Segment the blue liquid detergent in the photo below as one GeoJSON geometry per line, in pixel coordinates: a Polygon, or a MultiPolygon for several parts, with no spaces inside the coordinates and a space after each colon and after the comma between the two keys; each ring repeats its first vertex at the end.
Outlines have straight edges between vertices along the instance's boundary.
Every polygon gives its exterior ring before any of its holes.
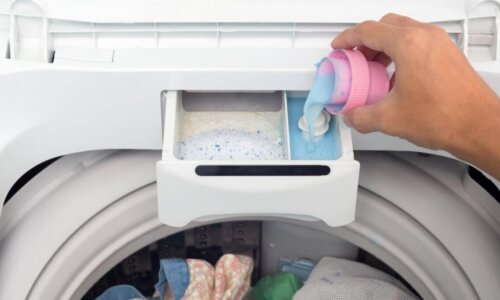
{"type": "Polygon", "coordinates": [[[305,98],[288,98],[287,102],[288,108],[288,115],[291,155],[290,154],[292,160],[333,160],[338,159],[341,155],[340,135],[338,130],[335,126],[335,117],[332,117],[330,123],[330,127],[321,140],[313,144],[314,146],[313,151],[308,151],[308,144],[313,143],[304,139],[302,135],[302,131],[298,126],[299,119],[302,117],[304,110],[305,98]]]}
{"type": "Polygon", "coordinates": [[[330,99],[335,87],[335,74],[332,70],[332,72],[321,72],[317,75],[313,85],[308,95],[303,108],[304,117],[308,125],[309,138],[309,142],[307,148],[309,152],[315,151],[315,144],[313,141],[314,123],[317,118],[321,113],[321,112],[330,99]]]}
{"type": "Polygon", "coordinates": [[[307,100],[303,108],[304,113],[304,117],[307,123],[308,129],[308,133],[309,139],[307,143],[307,151],[310,152],[314,152],[315,150],[315,142],[313,141],[314,135],[314,123],[315,121],[321,113],[324,108],[324,104],[318,104],[309,102],[308,104],[307,100]]]}

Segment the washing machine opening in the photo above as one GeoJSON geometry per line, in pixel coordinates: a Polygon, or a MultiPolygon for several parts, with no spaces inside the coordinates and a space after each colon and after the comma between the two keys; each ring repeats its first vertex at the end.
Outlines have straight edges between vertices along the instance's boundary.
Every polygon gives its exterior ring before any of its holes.
{"type": "MultiPolygon", "coordinates": [[[[358,152],[356,156],[363,166],[357,193],[355,221],[345,226],[332,227],[323,222],[309,221],[259,214],[216,218],[184,227],[171,227],[160,222],[157,182],[155,166],[162,157],[160,151],[94,151],[61,157],[26,184],[5,206],[2,221],[0,299],[92,299],[109,287],[123,282],[136,286],[149,297],[158,272],[159,259],[171,257],[187,257],[187,245],[199,252],[210,246],[218,247],[202,256],[203,261],[216,260],[223,253],[238,253],[239,249],[224,250],[223,245],[248,246],[248,241],[258,241],[245,249],[256,249],[256,256],[248,254],[256,265],[253,283],[278,272],[286,265],[293,272],[308,264],[300,258],[310,258],[316,270],[321,257],[325,256],[373,266],[393,276],[398,277],[372,260],[374,255],[402,276],[424,299],[494,299],[499,287],[493,283],[498,276],[498,236],[489,217],[495,214],[495,209],[485,210],[482,205],[497,204],[493,198],[478,198],[477,202],[470,197],[477,187],[463,180],[464,169],[454,161],[437,157],[398,153],[358,152]],[[258,221],[260,234],[249,239],[245,228],[242,241],[236,225],[220,224],[219,233],[225,225],[229,231],[230,243],[223,244],[221,236],[206,235],[207,244],[202,244],[202,232],[197,232],[192,226],[206,226],[206,231],[212,230],[215,222],[216,223],[258,221]],[[170,249],[179,242],[181,253],[161,254],[161,242],[165,240],[170,249]],[[469,253],[477,253],[472,261],[469,253]],[[210,252],[217,256],[210,259],[210,252]],[[177,236],[181,230],[188,230],[177,236]]],[[[247,202],[249,206],[256,207],[254,199],[247,202]]],[[[307,209],[309,201],[301,206],[307,209]]],[[[332,264],[331,260],[321,265],[332,264]]],[[[227,201],[238,199],[228,197],[227,201]]]]}
{"type": "Polygon", "coordinates": [[[158,280],[161,265],[175,259],[190,261],[199,260],[218,267],[217,262],[226,254],[242,255],[251,259],[253,266],[248,280],[252,288],[248,290],[246,299],[266,299],[259,296],[263,293],[272,293],[273,285],[280,280],[288,282],[293,278],[298,284],[287,285],[298,298],[310,296],[312,290],[321,289],[311,273],[320,274],[322,282],[330,275],[339,279],[343,276],[363,278],[365,280],[372,276],[387,281],[391,289],[400,284],[401,290],[417,298],[419,297],[415,290],[396,272],[376,257],[351,243],[329,233],[296,224],[273,221],[235,221],[204,225],[173,234],[158,240],[131,254],[111,269],[90,288],[82,299],[87,300],[99,298],[108,300],[103,293],[110,295],[113,289],[122,291],[127,285],[146,297],[155,295],[155,284],[158,280]],[[284,276],[290,276],[285,281],[284,276]]]}

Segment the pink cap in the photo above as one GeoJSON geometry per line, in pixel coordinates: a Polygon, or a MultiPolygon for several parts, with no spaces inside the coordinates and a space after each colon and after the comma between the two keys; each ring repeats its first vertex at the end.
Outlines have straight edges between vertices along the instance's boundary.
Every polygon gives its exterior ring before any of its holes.
{"type": "Polygon", "coordinates": [[[336,60],[347,60],[349,64],[349,68],[340,70],[336,70],[336,85],[331,99],[326,107],[329,112],[333,114],[344,114],[353,108],[367,104],[372,104],[377,102],[382,99],[387,93],[389,89],[389,78],[385,66],[377,62],[367,61],[365,57],[361,52],[354,50],[342,50],[333,50],[328,57],[334,66],[336,60]],[[347,99],[340,99],[335,90],[343,87],[347,87],[349,91],[347,99]],[[342,107],[339,109],[339,104],[342,107]]]}
{"type": "Polygon", "coordinates": [[[373,104],[383,99],[389,90],[390,82],[386,67],[380,63],[371,61],[368,61],[369,70],[370,76],[370,85],[367,100],[365,104],[373,104]]]}

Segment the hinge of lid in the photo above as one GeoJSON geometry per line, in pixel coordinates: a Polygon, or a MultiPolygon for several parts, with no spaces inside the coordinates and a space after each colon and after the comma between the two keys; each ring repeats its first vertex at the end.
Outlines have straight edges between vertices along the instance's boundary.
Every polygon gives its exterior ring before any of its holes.
{"type": "Polygon", "coordinates": [[[500,0],[472,0],[467,3],[465,10],[466,12],[466,17],[463,23],[464,40],[463,41],[463,52],[472,60],[500,60],[500,0]]]}
{"type": "Polygon", "coordinates": [[[52,58],[52,51],[50,45],[50,37],[48,27],[48,21],[45,15],[45,11],[39,4],[32,1],[18,1],[13,2],[11,9],[9,32],[10,59],[14,59],[35,61],[46,62],[50,62],[52,58]]]}
{"type": "Polygon", "coordinates": [[[10,54],[9,52],[9,48],[8,33],[0,32],[0,59],[3,58],[8,58],[10,54]]]}
{"type": "Polygon", "coordinates": [[[470,33],[469,36],[469,43],[470,45],[483,46],[489,46],[494,45],[496,37],[496,36],[492,34],[482,33],[470,33]]]}
{"type": "Polygon", "coordinates": [[[9,57],[10,53],[9,52],[9,24],[10,20],[9,18],[10,16],[6,14],[0,14],[0,59],[10,58],[9,57]]]}

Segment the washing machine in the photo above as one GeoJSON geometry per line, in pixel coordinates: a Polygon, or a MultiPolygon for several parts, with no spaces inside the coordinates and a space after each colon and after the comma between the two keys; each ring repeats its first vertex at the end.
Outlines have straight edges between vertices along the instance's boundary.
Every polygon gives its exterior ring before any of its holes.
{"type": "MultiPolygon", "coordinates": [[[[367,19],[378,19],[390,11],[442,26],[485,81],[500,94],[500,2],[476,0],[369,1],[285,0],[120,0],[0,0],[0,200],[0,299],[92,299],[102,286],[117,279],[113,269],[129,279],[146,264],[143,258],[152,253],[169,257],[190,246],[197,253],[220,239],[227,249],[253,249],[260,276],[274,273],[283,261],[317,260],[326,255],[361,261],[396,276],[421,299],[498,299],[500,294],[500,223],[499,182],[487,174],[445,152],[420,148],[406,141],[379,133],[361,134],[346,127],[341,117],[333,117],[331,153],[321,158],[299,157],[294,139],[295,113],[313,83],[316,62],[328,52],[331,39],[343,30],[367,19]],[[205,153],[200,140],[184,140],[187,133],[199,133],[199,128],[215,128],[242,121],[278,125],[282,153],[257,160],[244,159],[239,152],[236,159],[220,159],[205,153]],[[189,151],[185,144],[200,148],[200,152],[189,151]]],[[[206,142],[228,137],[215,135],[202,137],[206,142]]]]}

